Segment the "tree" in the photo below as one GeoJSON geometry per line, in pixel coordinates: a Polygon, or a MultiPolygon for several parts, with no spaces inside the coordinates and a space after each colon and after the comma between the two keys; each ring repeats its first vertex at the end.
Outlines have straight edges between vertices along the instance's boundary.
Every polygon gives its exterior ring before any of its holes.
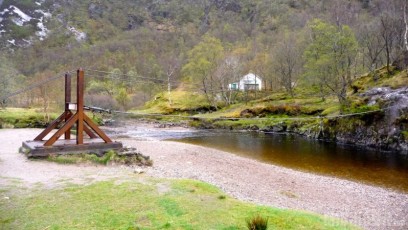
{"type": "Polygon", "coordinates": [[[193,49],[188,52],[188,58],[187,63],[183,66],[182,71],[183,75],[191,80],[192,83],[200,85],[206,96],[209,103],[216,107],[215,101],[216,91],[214,77],[214,73],[220,60],[222,60],[224,49],[220,40],[216,38],[206,35],[200,43],[193,47],[193,49]]]}
{"type": "MultiPolygon", "coordinates": [[[[40,101],[44,114],[44,120],[49,121],[50,121],[50,112],[51,104],[53,103],[57,104],[57,107],[59,105],[58,100],[63,97],[59,97],[59,96],[63,90],[61,82],[56,81],[52,81],[41,85],[36,89],[36,96],[39,97],[40,101]]],[[[36,82],[43,81],[55,76],[56,74],[55,72],[51,71],[46,71],[38,73],[31,79],[31,84],[36,82]]]]}
{"type": "Polygon", "coordinates": [[[172,103],[171,96],[171,88],[177,74],[179,74],[181,62],[181,58],[179,53],[175,50],[174,50],[163,52],[160,57],[159,62],[160,63],[164,73],[167,78],[167,88],[169,105],[173,104],[172,103]]]}
{"type": "Polygon", "coordinates": [[[363,23],[363,25],[360,29],[360,43],[362,47],[365,56],[368,60],[368,66],[371,72],[378,67],[383,64],[381,59],[385,48],[382,38],[380,34],[380,30],[381,26],[379,21],[373,21],[368,23],[363,23]]]}
{"type": "Polygon", "coordinates": [[[275,54],[274,61],[274,68],[277,75],[280,83],[285,89],[293,98],[294,95],[294,89],[297,84],[297,79],[301,69],[301,54],[299,50],[300,48],[298,42],[295,38],[294,34],[286,34],[284,40],[278,43],[274,53],[275,54]]]}
{"type": "Polygon", "coordinates": [[[381,29],[380,33],[382,38],[385,50],[386,56],[386,64],[388,73],[391,73],[391,68],[390,70],[391,62],[392,62],[391,57],[394,47],[396,39],[397,33],[396,35],[396,30],[393,17],[391,15],[385,13],[385,14],[381,15],[380,21],[381,23],[381,29]]]}
{"type": "Polygon", "coordinates": [[[7,99],[5,97],[12,93],[15,88],[17,84],[16,78],[18,74],[18,71],[12,67],[11,63],[8,61],[6,57],[2,56],[0,56],[0,96],[1,100],[0,102],[3,108],[6,104],[7,99]]]}
{"type": "Polygon", "coordinates": [[[346,90],[351,78],[351,71],[357,51],[358,44],[354,35],[350,28],[347,26],[343,26],[339,27],[329,24],[318,19],[314,19],[310,25],[311,33],[311,41],[304,52],[305,62],[305,75],[319,85],[322,98],[324,100],[324,87],[336,95],[341,105],[347,105],[346,94],[346,90]]]}
{"type": "MultiPolygon", "coordinates": [[[[254,74],[262,77],[264,81],[264,89],[266,89],[266,80],[268,79],[272,85],[273,79],[269,77],[270,69],[270,58],[269,53],[265,52],[258,52],[254,57],[248,64],[249,70],[254,72],[254,74]]],[[[271,90],[272,88],[272,86],[271,85],[271,90]]]]}
{"type": "Polygon", "coordinates": [[[116,93],[115,98],[118,103],[122,108],[126,110],[129,102],[130,100],[129,96],[125,88],[119,88],[116,93]]]}
{"type": "Polygon", "coordinates": [[[122,71],[116,68],[112,70],[111,70],[108,75],[100,79],[96,79],[91,81],[87,90],[90,93],[102,94],[105,93],[110,96],[115,96],[116,92],[119,87],[125,87],[127,82],[122,80],[124,76],[122,72],[122,71]]]}
{"type": "Polygon", "coordinates": [[[379,2],[377,7],[380,12],[379,17],[381,26],[380,33],[385,48],[386,62],[388,74],[392,72],[390,67],[393,62],[400,54],[403,49],[403,36],[405,27],[404,24],[404,12],[405,10],[402,2],[406,0],[393,0],[385,2],[379,2]]]}
{"type": "Polygon", "coordinates": [[[408,0],[405,0],[404,3],[404,9],[403,13],[404,17],[404,23],[405,27],[404,36],[404,47],[405,51],[407,51],[408,53],[408,21],[407,16],[408,18],[407,14],[408,0]]]}
{"type": "Polygon", "coordinates": [[[239,81],[240,76],[242,76],[242,65],[239,54],[235,53],[232,53],[227,55],[225,59],[221,61],[215,73],[216,78],[218,86],[220,90],[220,94],[225,103],[228,105],[232,104],[234,99],[237,94],[236,90],[231,90],[229,87],[230,84],[239,81]]]}

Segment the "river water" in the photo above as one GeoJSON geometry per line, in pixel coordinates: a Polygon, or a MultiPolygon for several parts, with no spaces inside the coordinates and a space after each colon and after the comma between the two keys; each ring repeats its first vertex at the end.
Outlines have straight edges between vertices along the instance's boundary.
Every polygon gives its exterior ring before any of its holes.
{"type": "Polygon", "coordinates": [[[401,191],[408,192],[408,156],[395,153],[388,153],[373,151],[353,146],[309,140],[297,135],[283,134],[268,134],[256,132],[239,132],[208,130],[168,129],[140,129],[129,131],[127,135],[144,139],[154,139],[169,140],[187,143],[214,148],[267,163],[278,165],[298,170],[332,176],[352,180],[383,187],[395,189],[401,191]]]}

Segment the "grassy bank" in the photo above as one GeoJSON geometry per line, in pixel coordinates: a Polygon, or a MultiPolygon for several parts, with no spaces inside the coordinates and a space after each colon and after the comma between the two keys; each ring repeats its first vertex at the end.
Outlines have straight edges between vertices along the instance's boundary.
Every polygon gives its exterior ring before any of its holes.
{"type": "Polygon", "coordinates": [[[0,209],[0,223],[3,229],[231,229],[245,229],[247,219],[259,214],[268,219],[270,229],[357,229],[355,227],[338,220],[304,212],[257,206],[239,201],[227,196],[213,186],[200,182],[188,180],[168,180],[139,177],[139,182],[100,182],[86,186],[73,186],[52,190],[40,190],[10,194],[8,190],[1,190],[0,209]]]}
{"type": "Polygon", "coordinates": [[[37,109],[19,108],[8,108],[4,109],[0,109],[0,128],[39,128],[46,127],[49,121],[51,121],[58,116],[56,113],[50,113],[50,119],[48,120],[45,113],[42,112],[37,109]]]}
{"type": "MultiPolygon", "coordinates": [[[[12,108],[8,107],[4,109],[0,109],[0,128],[43,128],[47,127],[49,123],[56,119],[63,111],[53,112],[49,113],[49,119],[47,116],[41,109],[37,108],[12,108]]],[[[102,119],[100,115],[89,112],[88,115],[94,122],[100,124],[102,123],[102,119]]]]}
{"type": "Polygon", "coordinates": [[[335,116],[341,113],[353,113],[364,112],[378,109],[380,105],[368,106],[368,96],[361,95],[366,91],[376,87],[384,87],[395,89],[406,87],[406,83],[408,79],[408,75],[407,71],[393,70],[392,74],[387,73],[387,68],[383,67],[372,72],[355,78],[347,89],[347,103],[341,107],[337,97],[331,93],[322,98],[319,92],[312,88],[296,88],[295,93],[293,97],[282,90],[273,92],[265,91],[260,91],[256,93],[257,97],[244,100],[242,97],[248,94],[244,92],[234,92],[235,98],[232,104],[227,105],[219,99],[217,102],[217,109],[211,108],[203,93],[195,93],[179,90],[173,91],[170,95],[166,93],[161,93],[156,96],[155,99],[147,103],[144,110],[138,111],[142,113],[154,113],[184,115],[195,115],[202,118],[270,118],[272,119],[294,117],[299,118],[321,116],[335,116]]]}

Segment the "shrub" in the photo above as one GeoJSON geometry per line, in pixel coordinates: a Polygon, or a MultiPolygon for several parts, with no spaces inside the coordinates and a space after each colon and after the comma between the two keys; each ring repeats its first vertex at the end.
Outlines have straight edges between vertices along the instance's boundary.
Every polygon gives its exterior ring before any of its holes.
{"type": "Polygon", "coordinates": [[[248,230],[266,230],[268,227],[268,218],[265,218],[259,215],[256,216],[246,220],[247,224],[248,230]]]}
{"type": "Polygon", "coordinates": [[[35,32],[35,31],[34,27],[30,25],[20,26],[16,25],[12,25],[10,29],[12,37],[18,39],[23,39],[27,38],[35,32]]]}

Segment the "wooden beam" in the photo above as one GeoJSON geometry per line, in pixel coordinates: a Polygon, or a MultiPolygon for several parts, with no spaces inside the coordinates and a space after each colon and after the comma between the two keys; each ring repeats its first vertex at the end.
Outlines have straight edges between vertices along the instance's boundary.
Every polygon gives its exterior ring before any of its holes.
{"type": "Polygon", "coordinates": [[[65,112],[58,117],[58,118],[48,125],[48,127],[39,134],[34,140],[37,141],[41,141],[46,136],[62,122],[66,116],[66,114],[65,112]]]}
{"type": "Polygon", "coordinates": [[[97,125],[93,123],[91,119],[85,114],[84,115],[84,120],[87,125],[100,137],[106,142],[104,143],[111,143],[112,141],[97,125]]]}
{"type": "MultiPolygon", "coordinates": [[[[84,113],[84,72],[81,68],[77,72],[77,111],[74,115],[69,108],[69,105],[71,101],[71,76],[68,74],[65,75],[65,110],[63,114],[54,121],[39,135],[35,139],[35,141],[42,141],[45,136],[47,135],[55,128],[65,120],[65,123],[51,138],[44,143],[43,147],[51,147],[63,134],[65,137],[65,141],[69,141],[71,136],[70,131],[74,124],[76,123],[77,133],[75,141],[77,146],[84,146],[84,132],[92,139],[98,140],[98,136],[106,143],[114,144],[110,138],[84,113]]],[[[115,146],[123,145],[119,142],[118,145],[115,144],[115,146]]]]}
{"type": "Polygon", "coordinates": [[[45,142],[44,146],[50,146],[56,142],[59,138],[62,135],[73,126],[78,119],[78,113],[74,115],[63,125],[64,126],[60,128],[49,140],[45,142]]]}
{"type": "MultiPolygon", "coordinates": [[[[71,75],[68,73],[66,73],[65,76],[65,114],[66,114],[65,118],[65,122],[67,122],[72,115],[71,111],[69,109],[69,104],[71,101],[71,75]]],[[[65,139],[69,140],[70,138],[71,132],[70,134],[70,129],[65,132],[65,139]]]]}
{"type": "Polygon", "coordinates": [[[84,122],[84,75],[84,71],[80,68],[77,72],[77,113],[78,117],[77,124],[77,131],[76,144],[78,145],[83,144],[83,140],[84,122]]]}
{"type": "Polygon", "coordinates": [[[92,139],[98,138],[97,134],[96,136],[95,134],[96,133],[92,132],[92,130],[85,125],[84,126],[84,130],[87,135],[92,139]]]}

